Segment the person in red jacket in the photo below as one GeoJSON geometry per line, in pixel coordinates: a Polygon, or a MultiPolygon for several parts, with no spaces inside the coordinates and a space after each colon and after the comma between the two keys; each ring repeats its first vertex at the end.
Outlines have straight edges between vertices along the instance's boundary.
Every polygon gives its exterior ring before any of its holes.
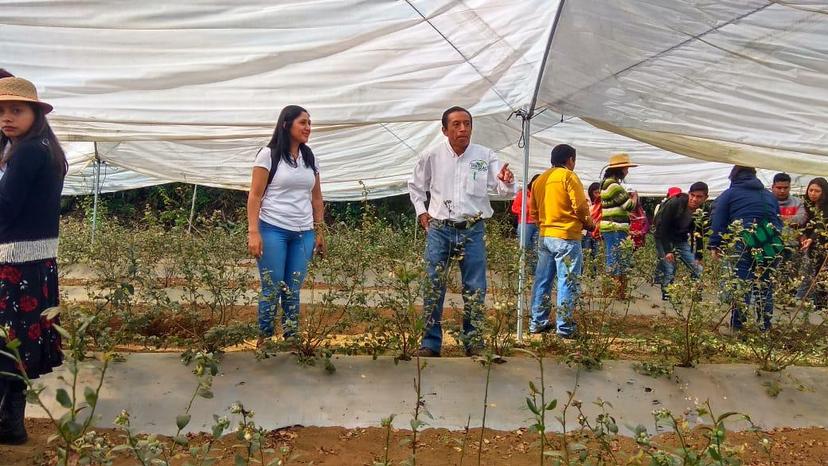
{"type": "MultiPolygon", "coordinates": [[[[585,256],[585,263],[593,262],[592,267],[594,271],[597,271],[597,263],[592,259],[598,256],[598,244],[601,238],[599,229],[596,227],[586,231],[582,240],[582,248],[585,253],[588,252],[589,256],[585,256]]],[[[590,203],[590,215],[595,225],[599,224],[601,220],[601,200],[600,196],[601,188],[599,182],[594,182],[587,188],[587,197],[590,203]]]]}
{"type": "Polygon", "coordinates": [[[650,229],[650,223],[644,210],[640,202],[630,214],[630,235],[635,249],[639,249],[645,245],[646,236],[650,229]]]}
{"type": "Polygon", "coordinates": [[[527,266],[530,273],[534,272],[537,257],[538,231],[537,220],[530,215],[529,208],[531,204],[531,199],[532,185],[540,174],[535,174],[531,179],[528,185],[527,194],[527,205],[526,212],[527,216],[525,225],[526,229],[525,234],[521,236],[521,212],[522,190],[518,190],[511,204],[511,212],[517,217],[518,229],[518,236],[520,243],[520,247],[525,249],[530,246],[527,251],[527,266]]]}

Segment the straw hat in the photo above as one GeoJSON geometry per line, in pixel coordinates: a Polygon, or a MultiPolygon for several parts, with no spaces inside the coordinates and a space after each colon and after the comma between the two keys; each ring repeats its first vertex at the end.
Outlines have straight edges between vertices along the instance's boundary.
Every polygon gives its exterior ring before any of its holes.
{"type": "Polygon", "coordinates": [[[631,163],[630,156],[626,153],[617,153],[609,156],[609,165],[605,168],[617,168],[636,167],[639,165],[631,163]]]}
{"type": "Polygon", "coordinates": [[[53,110],[53,106],[39,100],[35,86],[30,81],[17,77],[9,77],[5,78],[0,78],[0,101],[16,101],[31,102],[39,105],[46,115],[53,110]]]}

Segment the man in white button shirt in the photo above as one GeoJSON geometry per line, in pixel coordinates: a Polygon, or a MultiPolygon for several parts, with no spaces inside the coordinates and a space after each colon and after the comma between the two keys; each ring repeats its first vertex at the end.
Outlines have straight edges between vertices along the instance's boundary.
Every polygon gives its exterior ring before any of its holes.
{"type": "Polygon", "coordinates": [[[452,107],[444,112],[442,118],[442,131],[448,140],[427,150],[420,155],[408,184],[411,200],[415,208],[419,223],[426,231],[425,261],[432,288],[426,291],[424,298],[424,309],[426,320],[425,334],[419,352],[419,356],[440,357],[442,341],[442,310],[445,296],[446,276],[450,259],[458,259],[462,278],[464,306],[462,339],[468,356],[478,354],[482,345],[482,339],[474,325],[482,320],[484,301],[486,290],[486,253],[484,239],[484,219],[491,217],[493,212],[488,196],[489,190],[496,190],[498,194],[509,195],[514,194],[514,176],[506,164],[502,165],[492,150],[470,142],[472,130],[472,115],[462,107],[452,107]],[[429,208],[425,206],[426,192],[430,193],[429,208]]]}

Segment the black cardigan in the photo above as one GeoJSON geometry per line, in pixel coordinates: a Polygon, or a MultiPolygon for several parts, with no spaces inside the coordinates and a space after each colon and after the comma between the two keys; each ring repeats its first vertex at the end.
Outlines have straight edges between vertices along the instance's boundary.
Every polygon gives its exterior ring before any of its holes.
{"type": "Polygon", "coordinates": [[[0,180],[0,263],[24,263],[56,257],[59,226],[60,200],[64,175],[62,168],[54,162],[46,141],[25,141],[12,148],[14,152],[5,169],[5,173],[0,180]]]}

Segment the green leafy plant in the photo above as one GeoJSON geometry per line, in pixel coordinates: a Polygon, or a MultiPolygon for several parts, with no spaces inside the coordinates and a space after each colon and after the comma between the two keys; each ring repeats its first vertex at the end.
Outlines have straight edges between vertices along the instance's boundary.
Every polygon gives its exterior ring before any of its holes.
{"type": "MultiPolygon", "coordinates": [[[[18,373],[0,372],[0,375],[20,380],[26,384],[26,398],[28,402],[38,405],[46,414],[57,432],[48,439],[48,443],[57,442],[57,456],[59,465],[67,465],[77,461],[89,461],[92,456],[105,457],[99,446],[105,445],[105,441],[90,432],[96,418],[95,413],[98,405],[100,392],[109,366],[113,359],[113,353],[101,354],[98,358],[100,365],[88,364],[91,359],[88,355],[89,342],[87,332],[96,320],[95,316],[82,315],[77,317],[78,326],[71,331],[57,324],[52,324],[53,328],[62,336],[66,346],[64,363],[69,378],[61,375],[57,378],[63,385],[55,391],[55,399],[65,412],[60,415],[48,407],[42,399],[46,386],[29,378],[24,370],[18,373]],[[90,386],[80,386],[81,370],[85,366],[89,366],[95,373],[95,382],[90,386]]],[[[21,342],[16,339],[9,339],[9,327],[0,327],[0,338],[6,341],[5,350],[0,350],[0,356],[13,360],[21,368],[23,361],[19,351],[21,342]]],[[[51,308],[43,312],[47,319],[55,319],[60,313],[60,308],[51,308]]]]}

